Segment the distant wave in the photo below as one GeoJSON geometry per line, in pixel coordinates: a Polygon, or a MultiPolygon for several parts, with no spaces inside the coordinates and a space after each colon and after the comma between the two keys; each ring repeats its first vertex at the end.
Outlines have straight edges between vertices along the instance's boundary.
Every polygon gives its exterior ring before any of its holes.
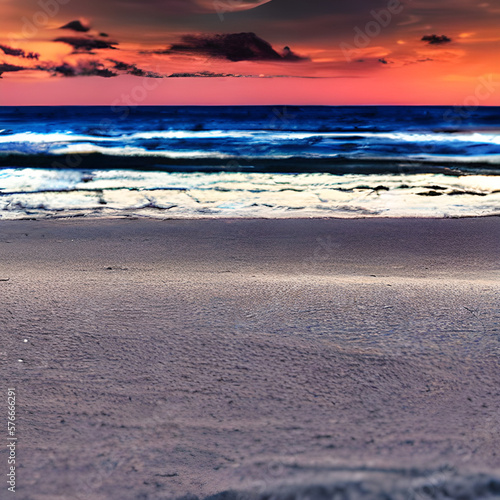
{"type": "Polygon", "coordinates": [[[203,166],[218,167],[222,170],[233,169],[232,165],[251,166],[258,171],[283,171],[288,160],[291,171],[311,171],[316,165],[320,171],[339,172],[339,164],[349,164],[349,171],[354,171],[355,165],[360,164],[359,172],[370,173],[366,166],[370,161],[378,166],[372,170],[379,173],[381,164],[385,163],[389,171],[396,171],[393,164],[404,162],[441,167],[455,164],[490,168],[490,175],[497,173],[494,167],[500,164],[500,136],[480,134],[449,136],[441,134],[408,134],[404,133],[351,135],[338,133],[316,134],[301,132],[280,133],[211,131],[207,132],[190,132],[180,131],[160,132],[150,131],[124,136],[100,138],[69,133],[53,133],[49,134],[27,133],[0,136],[0,166],[36,166],[48,167],[55,164],[80,165],[85,160],[85,168],[146,168],[168,166],[203,166]],[[80,163],[66,159],[67,155],[79,156],[80,163]]]}
{"type": "MultiPolygon", "coordinates": [[[[499,116],[498,108],[482,108],[467,120],[461,119],[460,124],[444,119],[451,113],[448,108],[372,107],[349,108],[335,107],[266,107],[174,108],[154,107],[138,108],[122,118],[108,108],[0,108],[0,166],[47,167],[67,155],[79,155],[88,168],[116,168],[210,167],[231,170],[237,163],[242,168],[252,168],[256,171],[286,171],[284,162],[289,161],[291,172],[312,170],[338,172],[345,171],[354,172],[357,164],[363,173],[380,172],[382,163],[388,164],[388,172],[396,171],[395,163],[407,162],[441,168],[456,164],[489,169],[489,175],[497,174],[496,165],[500,164],[500,127],[494,118],[499,116]],[[370,162],[378,165],[372,170],[366,166],[370,162]],[[340,164],[349,164],[347,169],[338,168],[340,164]]],[[[72,159],[65,164],[72,165],[76,162],[72,159]]]]}
{"type": "Polygon", "coordinates": [[[353,173],[366,175],[381,174],[441,173],[454,176],[469,175],[500,175],[500,156],[482,156],[468,157],[423,155],[414,157],[394,156],[354,156],[340,154],[324,157],[312,155],[306,156],[283,155],[265,156],[234,156],[211,152],[195,151],[186,152],[178,151],[145,152],[132,147],[107,150],[100,147],[91,146],[68,154],[66,149],[58,154],[0,153],[0,168],[39,168],[91,170],[126,169],[149,171],[182,172],[238,172],[271,173],[320,173],[343,174],[353,173]]]}

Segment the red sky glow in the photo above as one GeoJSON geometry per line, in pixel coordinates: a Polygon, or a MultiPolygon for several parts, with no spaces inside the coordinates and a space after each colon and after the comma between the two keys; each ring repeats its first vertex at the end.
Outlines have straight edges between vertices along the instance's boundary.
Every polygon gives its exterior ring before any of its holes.
{"type": "Polygon", "coordinates": [[[0,0],[3,30],[0,34],[0,105],[158,105],[317,104],[329,105],[358,104],[441,104],[463,106],[500,105],[500,71],[495,63],[500,46],[500,8],[493,3],[468,0],[384,0],[339,0],[335,2],[286,0],[122,0],[76,2],[72,0],[0,0]]]}

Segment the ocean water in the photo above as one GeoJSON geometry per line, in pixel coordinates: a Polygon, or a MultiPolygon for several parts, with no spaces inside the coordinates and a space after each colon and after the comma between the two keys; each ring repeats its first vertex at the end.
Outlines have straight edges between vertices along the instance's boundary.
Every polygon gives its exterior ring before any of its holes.
{"type": "Polygon", "coordinates": [[[452,217],[500,214],[500,108],[400,107],[321,107],[273,106],[259,107],[0,107],[0,218],[91,216],[200,217],[452,217]]]}

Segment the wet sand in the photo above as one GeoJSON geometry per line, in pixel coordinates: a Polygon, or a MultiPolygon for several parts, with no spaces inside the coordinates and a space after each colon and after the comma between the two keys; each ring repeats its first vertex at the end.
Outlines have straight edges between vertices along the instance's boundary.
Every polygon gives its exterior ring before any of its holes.
{"type": "MultiPolygon", "coordinates": [[[[296,485],[321,484],[329,488],[309,491],[310,498],[332,498],[336,485],[344,485],[345,498],[377,498],[375,491],[388,491],[392,498],[438,498],[444,484],[469,498],[494,498],[500,487],[491,477],[500,476],[500,282],[500,218],[477,219],[263,220],[33,220],[0,222],[0,281],[0,304],[0,373],[4,389],[14,386],[17,392],[18,442],[17,498],[37,500],[79,499],[97,500],[168,499],[188,494],[203,497],[230,489],[255,492],[278,489],[284,499],[300,491],[296,485]]],[[[0,470],[7,474],[7,448],[0,451],[0,470]]]]}

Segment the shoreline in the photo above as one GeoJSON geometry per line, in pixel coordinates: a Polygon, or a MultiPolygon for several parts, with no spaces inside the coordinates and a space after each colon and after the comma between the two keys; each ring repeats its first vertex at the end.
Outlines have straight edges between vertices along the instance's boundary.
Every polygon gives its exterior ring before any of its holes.
{"type": "Polygon", "coordinates": [[[65,215],[35,216],[29,216],[4,219],[0,218],[0,224],[31,221],[41,222],[56,221],[78,221],[82,220],[89,221],[132,221],[136,220],[166,222],[171,221],[233,221],[237,222],[250,221],[351,221],[369,220],[422,221],[460,220],[500,218],[500,214],[469,215],[457,216],[449,216],[445,217],[441,216],[432,217],[428,216],[406,216],[354,215],[349,217],[331,216],[305,216],[301,217],[296,214],[292,216],[275,217],[258,216],[248,217],[246,216],[236,217],[208,215],[194,217],[190,213],[185,216],[157,216],[137,213],[127,214],[101,215],[82,213],[76,213],[65,215]]]}
{"type": "Polygon", "coordinates": [[[6,219],[77,215],[98,216],[136,215],[158,218],[307,218],[412,217],[452,217],[498,215],[500,203],[500,177],[479,175],[457,177],[440,174],[412,174],[364,175],[350,174],[339,176],[322,173],[283,174],[230,172],[198,173],[139,172],[131,170],[108,171],[13,169],[4,172],[4,188],[0,193],[0,217],[6,219]]]}
{"type": "Polygon", "coordinates": [[[33,217],[27,216],[23,218],[15,219],[0,219],[0,224],[5,222],[28,221],[72,220],[104,221],[119,220],[141,220],[174,221],[178,220],[189,221],[200,221],[204,220],[221,221],[258,221],[309,220],[314,221],[318,220],[325,221],[356,220],[405,220],[409,221],[428,220],[453,220],[493,218],[500,217],[500,214],[469,215],[459,216],[392,216],[370,215],[359,215],[350,217],[328,216],[306,216],[302,217],[295,215],[287,217],[264,217],[266,216],[240,217],[201,216],[195,217],[191,216],[179,217],[172,216],[163,218],[125,214],[121,215],[111,215],[97,216],[85,214],[78,214],[43,217],[33,217]]]}
{"type": "Polygon", "coordinates": [[[359,488],[403,498],[403,492],[428,486],[448,488],[453,498],[496,493],[500,474],[499,365],[500,217],[469,218],[253,219],[60,219],[0,221],[0,279],[1,312],[2,378],[17,388],[19,433],[17,493],[21,500],[50,500],[82,496],[94,500],[171,499],[190,494],[202,498],[228,490],[247,492],[277,492],[279,498],[303,492],[306,485],[324,485],[323,490],[307,490],[317,498],[343,484],[347,498],[361,498],[359,488]]]}

